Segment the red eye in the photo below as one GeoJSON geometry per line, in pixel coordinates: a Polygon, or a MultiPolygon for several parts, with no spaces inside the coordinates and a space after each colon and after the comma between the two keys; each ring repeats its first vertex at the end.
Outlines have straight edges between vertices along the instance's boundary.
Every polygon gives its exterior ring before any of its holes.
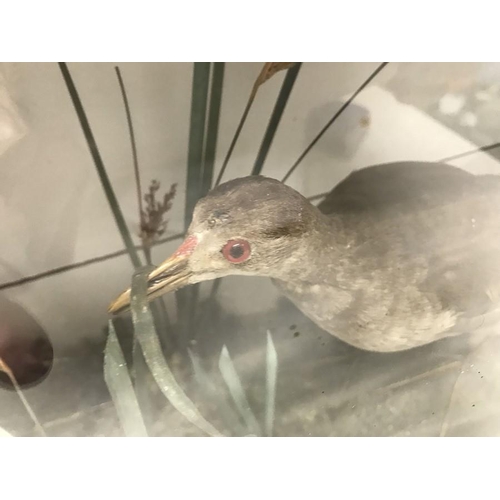
{"type": "Polygon", "coordinates": [[[222,254],[229,262],[236,263],[241,263],[245,261],[249,258],[251,253],[250,245],[247,240],[238,239],[236,240],[229,240],[224,246],[222,250],[222,254]]]}

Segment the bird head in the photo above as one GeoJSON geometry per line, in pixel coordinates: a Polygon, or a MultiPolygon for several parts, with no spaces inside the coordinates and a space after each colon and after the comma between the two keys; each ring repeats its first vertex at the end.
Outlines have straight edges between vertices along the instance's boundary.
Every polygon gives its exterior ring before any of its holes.
{"type": "MultiPolygon", "coordinates": [[[[246,275],[275,277],[282,278],[284,270],[296,268],[298,263],[306,257],[303,243],[305,234],[312,229],[312,222],[319,212],[308,200],[291,188],[276,180],[260,176],[251,176],[233,180],[218,186],[197,203],[184,241],[176,251],[149,274],[147,295],[149,300],[189,285],[230,275],[246,275]]],[[[121,294],[109,307],[109,312],[114,314],[127,310],[130,305],[130,288],[121,294]]]]}

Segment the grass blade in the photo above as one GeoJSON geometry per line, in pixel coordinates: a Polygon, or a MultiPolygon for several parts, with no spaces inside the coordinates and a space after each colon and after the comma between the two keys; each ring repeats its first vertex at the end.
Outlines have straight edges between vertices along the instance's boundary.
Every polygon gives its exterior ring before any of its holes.
{"type": "Polygon", "coordinates": [[[117,199],[108,176],[88,120],[78,93],[66,63],[61,62],[59,65],[61,71],[86,140],[102,185],[104,191],[127,251],[134,267],[137,268],[141,266],[141,262],[135,248],[117,199]]]}
{"type": "Polygon", "coordinates": [[[258,175],[262,172],[263,165],[267,156],[273,141],[283,113],[286,106],[302,64],[303,63],[297,63],[288,70],[271,116],[259,151],[254,165],[252,171],[252,175],[258,175]]]}
{"type": "Polygon", "coordinates": [[[213,70],[211,88],[209,113],[207,125],[205,154],[201,190],[201,196],[206,195],[211,188],[213,180],[213,172],[216,153],[220,114],[225,67],[225,63],[213,63],[213,70]]]}
{"type": "MultiPolygon", "coordinates": [[[[194,208],[201,195],[204,160],[205,130],[210,72],[210,63],[199,62],[194,64],[192,89],[190,123],[188,153],[188,158],[186,188],[185,215],[185,232],[189,226],[194,208]]],[[[182,320],[182,324],[185,329],[183,339],[187,342],[194,329],[195,314],[193,314],[198,301],[199,284],[188,288],[177,291],[176,295],[178,306],[178,315],[182,320]]]]}
{"type": "Polygon", "coordinates": [[[152,316],[146,300],[147,279],[150,269],[146,269],[134,274],[132,283],[131,304],[132,315],[135,333],[144,355],[147,364],[159,388],[172,405],[188,420],[203,431],[212,436],[221,436],[220,432],[202,416],[194,404],[179,385],[164,358],[161,347],[154,325],[152,316]]]}
{"type": "Polygon", "coordinates": [[[203,367],[198,357],[192,350],[188,348],[188,352],[193,368],[195,379],[200,386],[201,386],[203,390],[211,395],[215,394],[217,391],[214,383],[210,379],[207,373],[203,367]]]}
{"type": "Polygon", "coordinates": [[[185,230],[187,230],[191,220],[192,213],[201,193],[201,174],[203,170],[203,153],[205,134],[205,128],[210,72],[210,63],[201,62],[203,63],[194,63],[190,123],[189,140],[186,193],[185,216],[185,230]]]}
{"type": "Polygon", "coordinates": [[[274,345],[270,331],[267,331],[266,365],[266,398],[265,421],[265,427],[266,435],[270,437],[273,433],[275,410],[276,388],[278,365],[277,353],[274,345]]]}
{"type": "Polygon", "coordinates": [[[108,321],[109,331],[105,349],[104,364],[104,377],[118,415],[120,422],[127,437],[144,437],[148,435],[139,404],[129,373],[125,359],[114,328],[113,321],[108,321]]]}
{"type": "MultiPolygon", "coordinates": [[[[210,107],[207,125],[204,165],[202,179],[202,183],[200,196],[204,196],[210,191],[213,180],[213,176],[217,143],[222,95],[225,67],[225,63],[213,63],[213,69],[210,100],[210,107]]],[[[195,335],[199,328],[193,328],[195,335]]]]}
{"type": "Polygon", "coordinates": [[[262,432],[259,424],[252,411],[244,391],[240,380],[226,346],[223,346],[219,360],[219,368],[226,384],[238,410],[244,421],[249,431],[257,436],[261,436],[262,432]]]}
{"type": "Polygon", "coordinates": [[[281,182],[285,183],[300,164],[305,157],[329,128],[341,115],[345,110],[354,100],[370,83],[384,68],[389,63],[385,62],[378,66],[374,72],[372,73],[335,114],[317,135],[284,176],[281,182]]]}
{"type": "Polygon", "coordinates": [[[219,411],[229,421],[231,426],[238,435],[245,435],[245,430],[234,410],[228,403],[211,379],[210,375],[206,371],[203,367],[201,362],[197,355],[188,348],[188,352],[193,368],[195,379],[204,394],[216,404],[219,411]]]}

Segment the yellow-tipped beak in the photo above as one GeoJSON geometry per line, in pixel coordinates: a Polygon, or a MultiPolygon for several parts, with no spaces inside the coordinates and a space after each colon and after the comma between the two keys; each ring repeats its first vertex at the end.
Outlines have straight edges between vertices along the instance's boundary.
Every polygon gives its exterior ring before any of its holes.
{"type": "MultiPolygon", "coordinates": [[[[189,280],[193,273],[189,268],[189,257],[196,245],[196,239],[189,236],[174,254],[149,274],[147,296],[148,300],[152,300],[162,295],[179,289],[189,284],[189,280]]],[[[119,295],[109,306],[108,312],[112,314],[116,314],[127,311],[130,307],[131,297],[131,289],[129,288],[119,295]]]]}

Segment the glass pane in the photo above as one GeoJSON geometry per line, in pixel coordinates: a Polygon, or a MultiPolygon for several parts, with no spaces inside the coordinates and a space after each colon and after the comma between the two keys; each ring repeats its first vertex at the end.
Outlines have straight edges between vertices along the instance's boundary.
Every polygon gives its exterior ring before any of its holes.
{"type": "Polygon", "coordinates": [[[499,63],[253,63],[83,63],[0,63],[0,215],[2,226],[0,272],[0,429],[16,436],[216,435],[331,436],[499,436],[497,371],[499,280],[500,106],[499,63]]]}

